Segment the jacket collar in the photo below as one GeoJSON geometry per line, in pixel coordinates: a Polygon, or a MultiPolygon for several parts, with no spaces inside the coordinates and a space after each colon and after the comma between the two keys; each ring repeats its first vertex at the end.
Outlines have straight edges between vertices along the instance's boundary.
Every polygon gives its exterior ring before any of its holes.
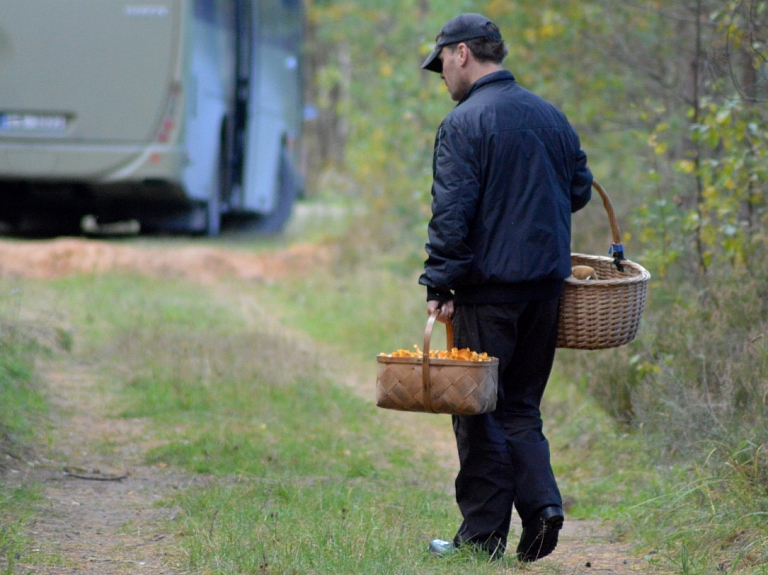
{"type": "Polygon", "coordinates": [[[481,78],[471,85],[464,96],[459,102],[457,106],[467,100],[474,92],[487,85],[492,83],[504,81],[515,81],[515,78],[512,73],[506,70],[502,70],[495,72],[493,72],[481,78]]]}

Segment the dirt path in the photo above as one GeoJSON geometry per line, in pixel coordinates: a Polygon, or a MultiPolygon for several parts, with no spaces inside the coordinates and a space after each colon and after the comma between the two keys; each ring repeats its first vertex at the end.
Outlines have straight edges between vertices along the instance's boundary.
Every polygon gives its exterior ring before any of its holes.
{"type": "Polygon", "coordinates": [[[173,542],[173,534],[162,531],[160,527],[175,510],[156,506],[172,489],[182,488],[192,479],[166,469],[144,466],[141,461],[143,452],[153,439],[140,420],[122,420],[108,417],[108,399],[97,377],[88,366],[76,366],[64,357],[64,361],[43,363],[41,374],[50,391],[54,416],[53,444],[47,454],[38,456],[34,461],[18,462],[10,477],[12,481],[33,481],[44,486],[40,511],[29,534],[34,542],[31,554],[36,562],[17,565],[16,572],[54,574],[183,573],[179,566],[183,560],[173,542]]]}
{"type": "MultiPolygon", "coordinates": [[[[15,565],[14,573],[107,575],[124,573],[175,574],[184,573],[185,560],[175,533],[163,531],[164,519],[171,518],[176,510],[159,505],[169,493],[201,480],[166,468],[145,466],[142,455],[156,441],[142,421],[110,418],[111,400],[93,366],[77,364],[75,358],[61,354],[58,359],[48,360],[40,366],[54,405],[54,434],[50,452],[31,461],[16,460],[4,481],[17,482],[33,481],[42,485],[42,509],[30,532],[38,562],[15,565]]],[[[330,254],[303,245],[278,253],[252,254],[217,248],[152,248],[76,239],[66,239],[47,242],[0,242],[0,277],[19,276],[45,279],[76,273],[122,269],[162,277],[181,277],[211,285],[224,276],[277,281],[287,273],[327,262],[330,254]]],[[[525,573],[602,574],[649,573],[649,563],[630,554],[627,546],[611,541],[609,528],[593,523],[567,520],[558,550],[551,556],[524,569],[525,573]]],[[[452,440],[447,426],[440,428],[411,414],[391,413],[394,420],[402,416],[431,438],[424,444],[444,446],[446,468],[453,474],[456,465],[452,440]]],[[[370,397],[370,374],[362,373],[344,382],[360,393],[370,397]]],[[[257,302],[243,292],[238,294],[240,304],[247,313],[262,314],[257,302]]]]}

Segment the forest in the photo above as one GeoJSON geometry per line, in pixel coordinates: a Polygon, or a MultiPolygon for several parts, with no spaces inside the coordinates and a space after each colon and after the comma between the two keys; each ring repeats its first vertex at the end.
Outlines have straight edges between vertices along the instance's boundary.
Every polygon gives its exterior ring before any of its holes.
{"type": "MultiPolygon", "coordinates": [[[[680,499],[637,511],[645,522],[668,526],[671,532],[702,526],[700,543],[732,548],[735,565],[768,563],[768,534],[764,527],[768,509],[768,237],[766,233],[768,169],[768,2],[757,0],[482,0],[368,0],[364,3],[341,0],[307,0],[307,100],[318,112],[307,128],[309,195],[358,209],[360,215],[345,241],[348,263],[381,256],[410,273],[421,266],[430,204],[431,158],[435,129],[453,104],[438,76],[419,69],[443,23],[460,12],[481,12],[497,22],[510,49],[505,65],[523,86],[553,102],[565,112],[581,136],[593,173],[610,195],[620,221],[627,258],[642,264],[652,275],[639,337],[629,345],[601,352],[563,351],[558,358],[563,373],[596,399],[626,432],[637,434],[663,474],[669,462],[683,462],[680,499]]],[[[604,255],[611,242],[607,220],[598,200],[574,217],[573,252],[604,255]]]]}

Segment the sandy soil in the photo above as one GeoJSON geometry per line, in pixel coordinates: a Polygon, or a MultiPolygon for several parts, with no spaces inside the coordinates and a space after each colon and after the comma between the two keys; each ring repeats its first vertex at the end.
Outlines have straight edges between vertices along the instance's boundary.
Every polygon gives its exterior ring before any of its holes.
{"type": "MultiPolygon", "coordinates": [[[[20,557],[12,573],[67,574],[184,573],[185,558],[175,533],[163,531],[164,519],[173,517],[175,510],[158,504],[170,493],[205,478],[188,476],[164,467],[151,467],[143,464],[143,453],[155,442],[151,432],[138,420],[111,419],[108,409],[112,398],[105,397],[94,370],[62,355],[41,365],[55,408],[53,444],[44,456],[6,455],[7,470],[3,482],[39,482],[43,487],[42,509],[29,534],[34,544],[32,553],[42,560],[33,562],[20,557]],[[107,444],[115,448],[101,451],[98,446],[107,444]]],[[[56,278],[75,273],[98,273],[119,270],[161,277],[180,277],[210,285],[226,277],[273,281],[330,262],[330,254],[313,246],[301,245],[278,252],[253,254],[217,247],[149,246],[83,239],[68,238],[46,241],[0,241],[0,277],[56,278]]],[[[523,569],[528,573],[607,574],[647,573],[652,570],[646,560],[632,556],[627,546],[612,540],[609,527],[587,522],[567,520],[558,549],[549,557],[523,569]]],[[[446,466],[452,474],[456,464],[451,439],[432,430],[432,445],[443,445],[446,466]]],[[[360,392],[370,396],[369,382],[350,377],[347,383],[360,392]]],[[[0,552],[0,571],[7,569],[0,552]]],[[[247,305],[255,310],[259,303],[250,301],[247,305]]],[[[505,567],[511,574],[518,568],[505,567]]]]}
{"type": "Polygon", "coordinates": [[[21,277],[41,279],[51,279],[78,273],[98,274],[118,270],[156,277],[183,278],[209,285],[224,276],[253,280],[275,280],[330,262],[330,250],[307,244],[300,244],[279,252],[254,253],[210,247],[185,245],[160,248],[77,238],[62,238],[48,241],[0,241],[0,277],[21,277]]]}

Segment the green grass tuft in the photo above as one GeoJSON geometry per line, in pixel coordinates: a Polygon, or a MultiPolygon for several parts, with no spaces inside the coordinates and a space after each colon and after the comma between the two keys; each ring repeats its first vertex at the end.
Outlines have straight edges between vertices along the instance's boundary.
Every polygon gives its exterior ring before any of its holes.
{"type": "Polygon", "coordinates": [[[24,555],[28,546],[28,536],[26,529],[33,515],[34,506],[39,499],[38,487],[34,485],[12,483],[5,481],[4,475],[12,473],[24,462],[34,443],[44,435],[48,406],[44,393],[34,380],[34,358],[45,346],[38,341],[34,326],[20,323],[18,317],[10,316],[6,321],[0,322],[0,572],[9,575],[16,572],[18,559],[24,555]]]}

